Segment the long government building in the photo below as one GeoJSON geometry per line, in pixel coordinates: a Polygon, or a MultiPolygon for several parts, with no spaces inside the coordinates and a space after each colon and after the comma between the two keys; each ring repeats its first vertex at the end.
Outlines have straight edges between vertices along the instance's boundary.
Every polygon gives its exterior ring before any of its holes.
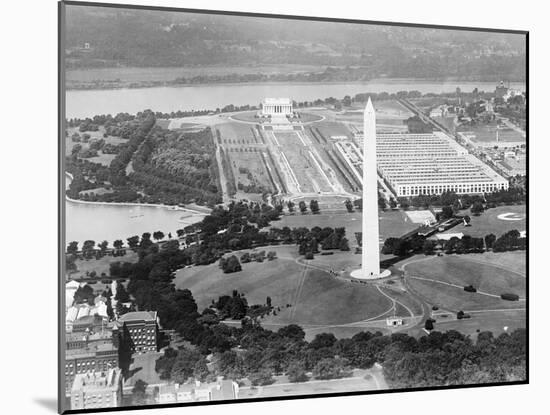
{"type": "MultiPolygon", "coordinates": [[[[383,177],[386,183],[398,197],[416,196],[422,194],[440,194],[446,191],[453,191],[459,194],[477,194],[488,193],[502,189],[508,189],[508,181],[470,153],[464,148],[440,131],[427,134],[395,133],[377,133],[377,166],[379,174],[383,177]]],[[[362,135],[356,135],[357,144],[349,142],[336,142],[336,147],[358,178],[362,167],[362,154],[359,149],[362,145],[362,135]]]]}
{"type": "Polygon", "coordinates": [[[451,140],[442,132],[435,132],[430,134],[377,134],[377,163],[379,171],[393,189],[398,196],[415,196],[421,194],[440,194],[445,191],[453,191],[459,194],[487,193],[508,188],[508,181],[478,159],[457,143],[451,140]]]}

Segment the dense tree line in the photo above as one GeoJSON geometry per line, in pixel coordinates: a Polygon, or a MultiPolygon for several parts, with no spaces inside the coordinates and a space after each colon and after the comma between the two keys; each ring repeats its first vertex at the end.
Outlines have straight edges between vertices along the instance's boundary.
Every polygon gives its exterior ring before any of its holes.
{"type": "MultiPolygon", "coordinates": [[[[110,145],[107,151],[116,155],[108,168],[100,164],[81,159],[84,154],[79,150],[67,159],[67,171],[74,176],[67,192],[68,197],[91,201],[177,204],[193,202],[211,205],[221,202],[218,186],[218,177],[217,164],[214,157],[214,144],[209,128],[196,132],[181,133],[163,129],[155,125],[156,119],[152,111],[145,111],[134,117],[119,113],[116,117],[106,116],[97,116],[92,119],[78,120],[70,120],[69,124],[81,123],[105,126],[107,134],[128,138],[127,142],[116,146],[110,145]],[[104,187],[113,191],[100,194],[84,191],[104,187]]],[[[101,145],[99,141],[94,146],[101,145]]]]}

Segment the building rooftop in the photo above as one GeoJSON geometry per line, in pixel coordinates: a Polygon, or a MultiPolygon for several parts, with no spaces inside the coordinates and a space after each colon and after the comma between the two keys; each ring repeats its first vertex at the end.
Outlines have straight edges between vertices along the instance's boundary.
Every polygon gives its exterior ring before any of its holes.
{"type": "Polygon", "coordinates": [[[293,101],[289,98],[264,98],[262,102],[262,104],[271,105],[291,105],[293,101]]]}
{"type": "Polygon", "coordinates": [[[138,321],[142,320],[145,321],[149,321],[153,320],[156,321],[157,316],[157,312],[155,311],[138,311],[136,312],[129,312],[121,316],[118,320],[120,322],[125,322],[138,321]]]}
{"type": "Polygon", "coordinates": [[[121,376],[121,370],[117,368],[115,369],[110,369],[106,372],[90,372],[83,374],[76,374],[72,388],[72,391],[78,391],[83,390],[89,392],[89,391],[108,390],[116,390],[118,389],[121,376]]]}

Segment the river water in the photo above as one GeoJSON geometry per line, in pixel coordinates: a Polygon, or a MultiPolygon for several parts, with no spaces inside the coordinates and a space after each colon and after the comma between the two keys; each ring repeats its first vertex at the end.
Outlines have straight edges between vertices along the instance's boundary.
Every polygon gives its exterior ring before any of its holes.
{"type": "MultiPolygon", "coordinates": [[[[404,90],[417,90],[423,93],[454,92],[457,86],[463,91],[470,92],[476,87],[480,90],[493,91],[497,83],[487,82],[431,82],[408,80],[397,80],[383,79],[365,83],[331,84],[249,84],[215,85],[104,90],[70,90],[66,92],[66,118],[91,117],[98,114],[115,114],[121,112],[135,113],[147,109],[164,112],[184,110],[217,109],[229,104],[240,105],[256,105],[265,97],[289,97],[298,101],[313,100],[332,96],[338,98],[365,92],[386,92],[391,93],[404,90]]],[[[159,207],[141,206],[96,205],[67,201],[66,206],[66,241],[83,241],[87,239],[98,241],[106,240],[110,243],[116,239],[125,239],[130,236],[160,230],[165,233],[174,232],[201,217],[187,217],[188,213],[159,207]]],[[[515,88],[523,88],[524,84],[511,84],[515,88]]]]}
{"type": "MultiPolygon", "coordinates": [[[[162,207],[142,205],[141,206],[123,205],[91,204],[66,200],[66,242],[77,241],[81,244],[84,240],[93,240],[97,243],[107,239],[111,247],[114,240],[121,239],[126,243],[126,238],[135,235],[141,236],[145,232],[162,231],[167,235],[170,231],[174,237],[177,229],[181,229],[191,223],[202,220],[203,215],[194,215],[190,212],[162,207]]],[[[70,179],[66,178],[66,185],[70,184],[70,179]]]]}
{"type": "MultiPolygon", "coordinates": [[[[102,90],[70,90],[66,92],[66,118],[83,118],[101,114],[115,114],[121,112],[135,113],[147,109],[163,112],[182,110],[214,110],[230,104],[237,105],[258,105],[264,97],[289,97],[297,101],[312,101],[319,98],[335,97],[340,99],[347,95],[353,96],[358,93],[371,92],[377,93],[382,92],[394,93],[400,91],[418,90],[423,93],[454,92],[458,86],[465,92],[470,92],[476,87],[481,91],[494,91],[496,82],[448,82],[381,79],[363,83],[316,83],[302,84],[298,83],[284,84],[245,84],[211,85],[102,90]]],[[[523,88],[524,84],[510,84],[516,88],[523,88]]]]}

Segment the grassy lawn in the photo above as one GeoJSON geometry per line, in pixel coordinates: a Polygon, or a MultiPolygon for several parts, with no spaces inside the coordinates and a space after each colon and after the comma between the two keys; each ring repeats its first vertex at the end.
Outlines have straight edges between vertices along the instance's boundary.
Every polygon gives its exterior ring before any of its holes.
{"type": "Polygon", "coordinates": [[[442,332],[450,330],[456,330],[461,332],[466,335],[470,335],[475,342],[478,331],[491,331],[496,336],[506,331],[511,332],[516,329],[526,327],[526,312],[523,310],[501,310],[495,311],[479,313],[472,313],[470,319],[458,320],[451,318],[446,319],[442,318],[437,318],[435,325],[435,329],[442,332]],[[503,330],[506,326],[507,330],[503,330]]]}
{"type": "Polygon", "coordinates": [[[336,279],[323,271],[305,268],[294,261],[296,247],[291,247],[277,247],[279,259],[273,261],[243,264],[243,271],[231,274],[223,274],[217,264],[184,269],[177,272],[175,282],[177,288],[187,288],[191,290],[201,310],[219,296],[230,294],[234,288],[245,294],[249,304],[264,304],[267,296],[271,296],[273,305],[281,307],[280,313],[276,316],[265,317],[265,323],[284,324],[295,323],[309,325],[342,324],[361,320],[381,314],[391,306],[390,301],[379,293],[375,287],[366,285],[362,286],[354,285],[336,279]],[[287,309],[286,304],[292,304],[287,309]]]}
{"type": "MultiPolygon", "coordinates": [[[[471,284],[479,290],[491,294],[499,295],[505,292],[518,294],[521,298],[525,298],[526,292],[525,286],[526,281],[524,276],[494,265],[471,261],[466,256],[451,256],[439,257],[426,261],[411,264],[406,267],[408,275],[445,282],[462,286],[471,284]]],[[[525,307],[525,302],[512,302],[475,293],[466,292],[459,288],[433,282],[408,278],[408,284],[428,302],[450,310],[473,310],[521,308],[525,307]]]]}
{"type": "Polygon", "coordinates": [[[522,276],[493,265],[470,261],[467,256],[447,256],[443,257],[438,257],[426,262],[413,263],[407,266],[407,270],[410,275],[437,280],[459,285],[467,285],[471,284],[480,290],[492,294],[499,295],[504,292],[510,292],[517,293],[521,297],[525,297],[526,279],[522,276]]]}
{"type": "MultiPolygon", "coordinates": [[[[297,214],[292,216],[289,215],[285,216],[280,220],[272,223],[272,226],[280,228],[287,226],[292,228],[302,226],[310,228],[317,226],[324,227],[328,226],[333,227],[346,227],[346,236],[350,242],[350,246],[357,246],[355,239],[355,232],[362,232],[362,221],[361,212],[357,211],[352,213],[334,214],[323,214],[321,209],[321,214],[315,215],[310,214],[306,215],[297,214]]],[[[379,212],[379,218],[380,236],[381,244],[388,237],[399,237],[419,226],[411,222],[402,211],[389,211],[379,212]]]]}
{"type": "Polygon", "coordinates": [[[471,227],[465,227],[460,224],[444,233],[452,233],[459,232],[476,237],[483,237],[490,233],[494,233],[497,237],[510,230],[517,229],[518,231],[522,231],[526,229],[526,209],[525,205],[513,205],[509,206],[501,206],[484,211],[480,216],[472,216],[468,210],[463,213],[471,216],[471,227]],[[499,215],[507,213],[515,213],[523,216],[523,219],[519,220],[503,220],[498,218],[499,215]]]}
{"type": "Polygon", "coordinates": [[[511,251],[509,252],[499,252],[501,253],[488,252],[480,254],[468,254],[468,260],[473,261],[478,261],[507,269],[510,271],[526,275],[526,265],[527,257],[525,251],[511,251]]]}
{"type": "Polygon", "coordinates": [[[105,256],[98,260],[94,259],[86,260],[77,260],[75,263],[78,269],[77,273],[70,274],[70,278],[84,278],[87,271],[90,272],[95,271],[99,277],[103,272],[108,276],[104,278],[109,279],[109,268],[111,263],[116,262],[129,262],[134,263],[138,261],[138,257],[137,253],[131,250],[126,250],[126,255],[114,257],[112,256],[105,256]]]}

